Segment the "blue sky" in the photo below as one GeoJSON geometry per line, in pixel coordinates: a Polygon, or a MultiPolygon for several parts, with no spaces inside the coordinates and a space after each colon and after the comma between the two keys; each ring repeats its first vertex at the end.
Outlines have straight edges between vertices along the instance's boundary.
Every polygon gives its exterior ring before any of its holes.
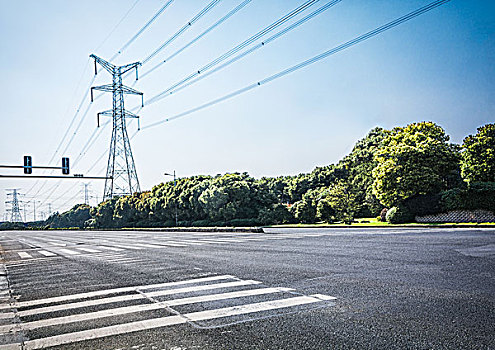
{"type": "MultiPolygon", "coordinates": [[[[179,176],[245,171],[256,177],[297,174],[310,171],[315,167],[337,162],[352,149],[353,144],[375,126],[390,128],[418,121],[431,120],[443,126],[454,142],[460,143],[466,135],[475,133],[477,127],[494,121],[495,61],[495,5],[490,1],[452,1],[411,21],[299,71],[210,108],[138,133],[131,142],[142,190],[166,180],[162,173],[176,171],[179,176]]],[[[102,128],[93,146],[83,155],[81,150],[96,127],[96,113],[111,108],[111,95],[106,95],[90,105],[87,97],[72,127],[68,128],[93,76],[91,52],[107,60],[142,27],[165,2],[156,0],[14,1],[0,0],[0,64],[2,113],[0,119],[0,164],[20,164],[24,155],[32,155],[35,165],[46,165],[55,153],[55,166],[63,155],[78,160],[71,172],[104,176],[107,156],[92,166],[110,145],[110,126],[102,128]],[[120,25],[115,27],[134,3],[133,8],[120,25]],[[69,135],[54,154],[67,129],[69,135]]],[[[146,125],[190,109],[262,79],[329,49],[429,3],[425,0],[394,1],[390,0],[344,0],[338,4],[272,43],[219,72],[140,111],[141,125],[146,125]]],[[[300,0],[253,0],[238,13],[174,59],[140,80],[134,87],[144,93],[145,101],[222,54],[304,2],[300,0]]],[[[119,65],[143,60],[205,6],[207,0],[175,0],[152,25],[113,62],[119,65]]],[[[5,188],[18,188],[26,194],[25,201],[39,200],[38,211],[64,210],[83,200],[82,183],[74,181],[1,180],[0,213],[4,212],[5,188]]],[[[183,46],[242,1],[223,0],[183,35],[140,69],[144,72],[183,46]]],[[[92,181],[90,187],[94,196],[102,197],[103,181],[92,181]]],[[[110,76],[104,72],[98,75],[94,85],[110,83],[110,76]]],[[[130,109],[141,102],[136,96],[126,98],[126,107],[130,109]]],[[[320,0],[306,14],[329,2],[320,0]]],[[[128,126],[130,136],[136,132],[136,122],[128,126]]],[[[28,219],[32,219],[32,205],[28,211],[28,219]]],[[[1,173],[19,173],[3,169],[1,173]]],[[[133,85],[132,77],[125,82],[133,85]]]]}

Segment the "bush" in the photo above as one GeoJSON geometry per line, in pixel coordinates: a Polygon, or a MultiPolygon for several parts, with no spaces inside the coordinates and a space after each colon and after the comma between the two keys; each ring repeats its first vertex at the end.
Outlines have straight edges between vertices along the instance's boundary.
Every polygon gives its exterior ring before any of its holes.
{"type": "Polygon", "coordinates": [[[386,217],[388,210],[387,208],[383,208],[381,212],[380,213],[380,217],[379,215],[380,221],[384,222],[388,221],[386,219],[386,217]]]}
{"type": "Polygon", "coordinates": [[[402,206],[397,206],[399,207],[393,207],[387,211],[386,217],[386,221],[392,224],[399,224],[406,223],[414,221],[414,217],[412,213],[410,213],[406,207],[402,206]]]}

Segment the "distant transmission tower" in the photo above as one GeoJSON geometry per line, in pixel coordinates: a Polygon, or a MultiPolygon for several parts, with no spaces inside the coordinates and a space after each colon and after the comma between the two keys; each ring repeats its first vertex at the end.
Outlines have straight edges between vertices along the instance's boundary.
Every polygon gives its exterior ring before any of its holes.
{"type": "Polygon", "coordinates": [[[12,196],[12,200],[5,202],[11,204],[11,210],[10,208],[11,216],[10,221],[13,222],[23,222],[22,217],[20,212],[18,196],[19,194],[16,189],[11,189],[6,191],[11,191],[13,192],[7,194],[7,196],[12,196]]]}
{"type": "Polygon", "coordinates": [[[112,116],[113,128],[108,161],[105,185],[103,200],[111,199],[115,196],[128,195],[136,192],[140,192],[140,187],[129,140],[126,127],[126,118],[139,118],[138,116],[124,109],[124,94],[128,94],[141,95],[143,105],[143,93],[126,86],[122,84],[122,75],[132,69],[136,69],[136,80],[137,78],[137,68],[141,63],[137,62],[122,66],[116,66],[94,55],[89,56],[95,60],[95,74],[97,74],[97,63],[110,73],[113,79],[112,84],[108,84],[91,88],[91,99],[93,102],[93,90],[97,90],[107,92],[112,92],[113,96],[113,109],[98,113],[98,127],[100,115],[112,116]]]}
{"type": "Polygon", "coordinates": [[[83,184],[84,188],[84,203],[85,205],[89,205],[89,193],[88,189],[89,185],[88,183],[85,183],[83,184]]]}

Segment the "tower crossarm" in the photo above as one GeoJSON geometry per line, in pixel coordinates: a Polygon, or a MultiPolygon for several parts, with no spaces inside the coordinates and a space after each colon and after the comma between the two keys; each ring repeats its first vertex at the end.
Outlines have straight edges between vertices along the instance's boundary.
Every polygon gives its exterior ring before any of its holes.
{"type": "Polygon", "coordinates": [[[91,53],[90,58],[93,58],[95,63],[95,76],[97,73],[97,63],[99,64],[106,70],[111,74],[113,74],[115,70],[116,66],[97,56],[91,53]]]}
{"type": "Polygon", "coordinates": [[[123,74],[135,68],[137,73],[137,67],[141,66],[141,63],[139,62],[135,62],[133,63],[122,66],[119,67],[120,71],[120,74],[123,74]]]}
{"type": "Polygon", "coordinates": [[[124,113],[125,117],[128,118],[139,118],[139,116],[127,110],[125,110],[124,113]]]}

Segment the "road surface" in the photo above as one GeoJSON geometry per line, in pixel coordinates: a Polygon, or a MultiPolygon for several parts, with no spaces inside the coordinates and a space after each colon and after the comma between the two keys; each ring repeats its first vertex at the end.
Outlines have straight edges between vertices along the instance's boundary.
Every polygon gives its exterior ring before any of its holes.
{"type": "Polygon", "coordinates": [[[269,229],[267,233],[102,231],[0,231],[1,263],[0,270],[0,349],[34,349],[50,347],[64,349],[167,349],[172,350],[217,349],[495,349],[495,229],[378,229],[269,229]]]}

